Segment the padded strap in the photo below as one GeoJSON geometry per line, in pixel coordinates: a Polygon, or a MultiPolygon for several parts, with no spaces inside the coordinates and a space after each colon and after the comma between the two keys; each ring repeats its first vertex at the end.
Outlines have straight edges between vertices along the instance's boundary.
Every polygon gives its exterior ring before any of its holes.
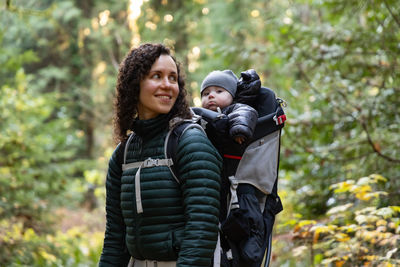
{"type": "Polygon", "coordinates": [[[126,162],[126,158],[129,145],[131,141],[134,136],[134,133],[131,133],[125,145],[124,149],[123,164],[127,163],[126,162]]]}
{"type": "MultiPolygon", "coordinates": [[[[170,159],[173,163],[174,161],[177,163],[177,149],[180,137],[189,129],[193,128],[197,128],[205,134],[204,130],[199,124],[195,123],[191,120],[184,120],[178,124],[173,127],[168,133],[165,140],[164,146],[164,150],[165,158],[170,159]]],[[[178,176],[177,164],[173,164],[168,166],[170,170],[172,175],[178,184],[180,184],[180,180],[178,176]]]]}

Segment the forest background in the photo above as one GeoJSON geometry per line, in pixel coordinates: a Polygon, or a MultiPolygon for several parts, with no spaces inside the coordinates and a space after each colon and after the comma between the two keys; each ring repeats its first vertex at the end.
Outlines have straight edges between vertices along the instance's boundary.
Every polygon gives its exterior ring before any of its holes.
{"type": "Polygon", "coordinates": [[[119,63],[131,47],[146,42],[161,42],[171,47],[184,68],[192,105],[199,105],[199,85],[209,70],[230,68],[238,75],[246,69],[254,68],[260,74],[263,85],[272,89],[288,104],[285,109],[288,119],[282,134],[279,192],[285,209],[278,215],[274,230],[271,266],[399,266],[400,262],[400,84],[400,3],[396,0],[240,0],[152,0],[142,1],[90,0],[86,1],[60,0],[2,0],[0,7],[0,266],[97,266],[104,236],[105,176],[109,157],[116,146],[112,137],[112,102],[119,63]]]}

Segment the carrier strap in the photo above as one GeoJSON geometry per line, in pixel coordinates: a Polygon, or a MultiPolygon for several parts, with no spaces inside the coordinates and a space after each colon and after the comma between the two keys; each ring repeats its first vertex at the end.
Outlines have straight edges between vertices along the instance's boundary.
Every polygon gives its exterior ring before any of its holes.
{"type": "Polygon", "coordinates": [[[167,166],[169,167],[173,165],[172,159],[152,159],[150,158],[140,162],[135,162],[127,164],[123,164],[122,166],[122,170],[126,170],[134,168],[144,168],[160,166],[167,166]]]}
{"type": "MultiPolygon", "coordinates": [[[[143,209],[142,205],[141,196],[140,177],[140,173],[141,169],[142,166],[140,166],[137,171],[135,175],[135,194],[136,202],[137,212],[138,214],[143,213],[143,209]]],[[[143,163],[142,164],[143,166],[143,163]]]]}
{"type": "Polygon", "coordinates": [[[129,145],[129,144],[133,138],[134,137],[134,133],[131,133],[129,136],[129,137],[125,144],[123,158],[122,167],[126,162],[127,153],[129,145]]]}
{"type": "MultiPolygon", "coordinates": [[[[215,250],[214,249],[213,266],[215,266],[216,267],[221,265],[221,250],[220,235],[220,231],[218,231],[218,235],[217,244],[215,250]]],[[[220,225],[219,223],[219,227],[220,229],[220,225]]]]}
{"type": "Polygon", "coordinates": [[[239,203],[238,199],[237,192],[238,183],[234,176],[229,176],[230,184],[230,191],[231,195],[230,204],[229,202],[227,217],[228,217],[231,210],[239,208],[239,203]]]}
{"type": "MultiPolygon", "coordinates": [[[[164,150],[165,158],[169,159],[173,162],[177,162],[177,150],[180,137],[188,130],[192,128],[196,128],[202,131],[206,135],[204,130],[199,124],[195,123],[194,119],[192,120],[184,120],[179,123],[172,128],[168,133],[165,139],[164,150]]],[[[172,175],[178,184],[180,184],[180,181],[177,168],[177,164],[172,164],[168,166],[170,170],[172,175]]]]}
{"type": "Polygon", "coordinates": [[[122,165],[122,170],[126,170],[134,168],[138,168],[138,169],[135,175],[135,191],[136,201],[137,213],[143,213],[143,210],[141,198],[140,176],[140,172],[142,168],[147,168],[161,166],[166,166],[171,167],[169,166],[173,165],[172,159],[152,159],[150,158],[140,162],[136,162],[122,165]]]}

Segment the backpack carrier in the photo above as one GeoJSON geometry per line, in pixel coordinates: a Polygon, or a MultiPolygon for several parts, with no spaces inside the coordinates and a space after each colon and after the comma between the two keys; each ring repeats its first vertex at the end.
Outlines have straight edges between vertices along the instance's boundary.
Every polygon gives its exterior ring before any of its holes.
{"type": "MultiPolygon", "coordinates": [[[[251,267],[269,266],[271,254],[272,233],[275,217],[283,208],[280,198],[277,193],[281,133],[286,117],[282,108],[285,104],[283,100],[279,99],[271,89],[261,87],[255,107],[258,113],[257,124],[251,141],[241,159],[235,175],[230,177],[231,185],[230,191],[229,212],[226,221],[221,223],[222,233],[220,237],[229,243],[231,250],[225,251],[231,267],[244,266],[237,259],[241,249],[235,246],[234,241],[240,240],[248,229],[250,225],[243,225],[243,220],[246,215],[240,211],[248,207],[247,203],[243,203],[237,198],[236,190],[239,184],[249,184],[256,188],[257,207],[262,213],[262,223],[264,228],[261,247],[255,250],[251,248],[252,239],[248,240],[250,245],[248,256],[258,260],[249,265],[247,262],[245,266],[251,267]]],[[[168,132],[164,145],[165,159],[148,159],[142,162],[126,164],[127,149],[134,133],[130,135],[127,141],[120,144],[118,148],[117,159],[123,169],[130,168],[139,168],[138,172],[140,175],[140,168],[164,165],[169,167],[174,179],[180,184],[179,178],[177,174],[176,157],[176,150],[180,137],[187,129],[198,128],[203,131],[209,125],[218,129],[216,125],[226,123],[226,119],[218,113],[200,108],[192,108],[193,113],[193,120],[182,120],[175,123],[168,132]]],[[[218,243],[214,259],[214,267],[219,266],[220,242],[218,243]]],[[[246,234],[251,236],[252,232],[246,234]]]]}
{"type": "MultiPolygon", "coordinates": [[[[235,175],[229,177],[230,183],[230,190],[227,210],[228,214],[225,221],[221,221],[221,251],[224,258],[214,260],[214,266],[220,265],[233,267],[242,266],[256,267],[269,266],[271,255],[272,232],[276,214],[283,210],[281,201],[277,191],[281,133],[286,117],[283,110],[284,101],[276,97],[275,93],[269,88],[261,87],[254,107],[258,113],[258,118],[253,137],[240,160],[235,175]],[[239,187],[241,194],[249,196],[249,198],[238,198],[237,190],[239,185],[252,185],[239,187]],[[263,230],[254,232],[254,225],[263,230]]],[[[194,112],[202,117],[205,122],[201,123],[205,128],[209,127],[214,129],[218,128],[217,124],[223,124],[223,114],[199,108],[193,108],[194,112]]]]}

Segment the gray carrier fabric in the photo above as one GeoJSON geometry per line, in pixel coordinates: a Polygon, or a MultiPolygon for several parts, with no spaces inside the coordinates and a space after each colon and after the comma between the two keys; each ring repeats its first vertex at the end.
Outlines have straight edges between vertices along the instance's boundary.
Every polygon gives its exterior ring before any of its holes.
{"type": "Polygon", "coordinates": [[[239,164],[235,177],[236,182],[241,183],[247,183],[253,185],[262,192],[267,195],[271,193],[277,176],[278,169],[279,145],[280,131],[276,131],[259,139],[251,143],[247,148],[239,164]]]}

